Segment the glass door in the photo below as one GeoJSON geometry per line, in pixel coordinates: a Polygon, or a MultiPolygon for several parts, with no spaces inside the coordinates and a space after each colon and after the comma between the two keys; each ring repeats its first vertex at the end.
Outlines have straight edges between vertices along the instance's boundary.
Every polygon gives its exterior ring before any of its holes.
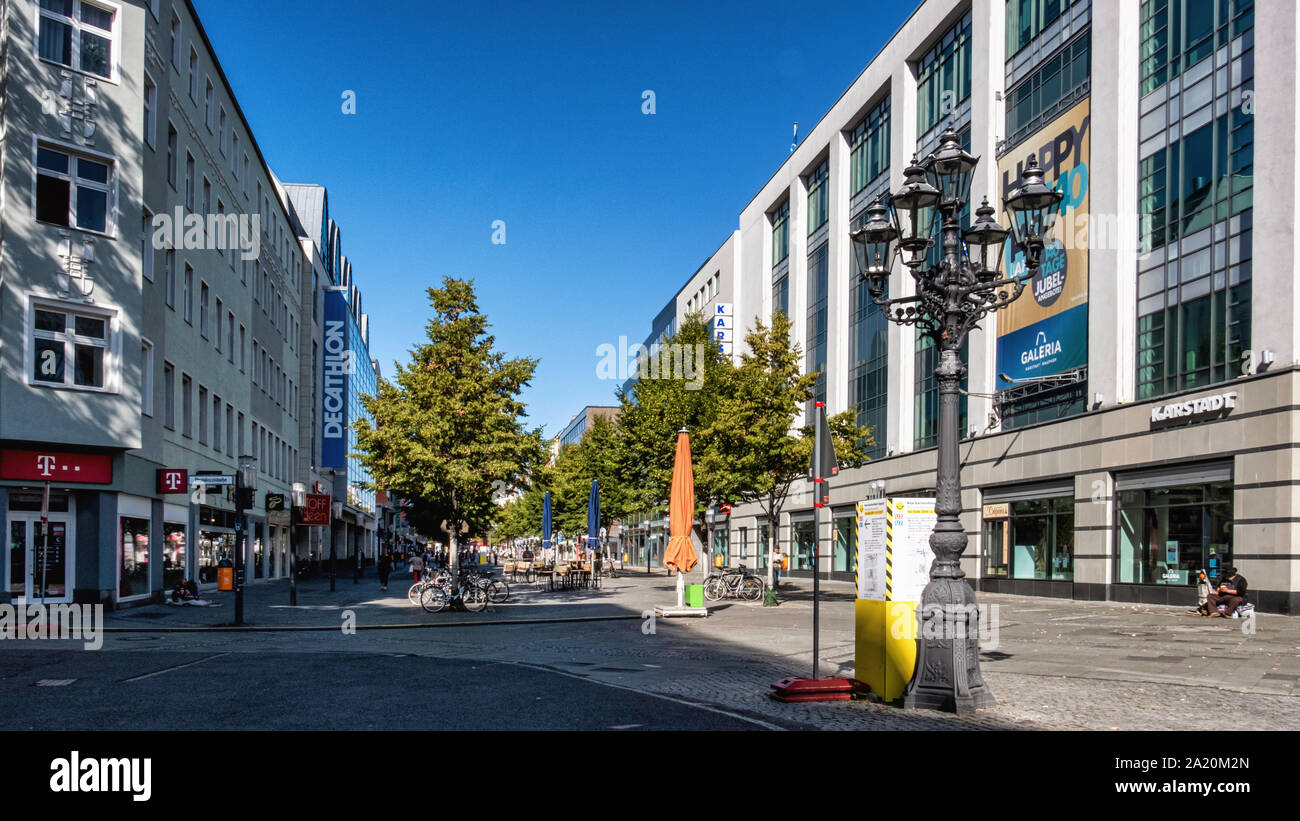
{"type": "Polygon", "coordinates": [[[10,512],[9,541],[9,591],[14,601],[21,600],[27,603],[70,603],[72,590],[70,568],[72,564],[70,530],[70,520],[65,516],[50,516],[48,524],[43,525],[38,515],[10,512]]]}

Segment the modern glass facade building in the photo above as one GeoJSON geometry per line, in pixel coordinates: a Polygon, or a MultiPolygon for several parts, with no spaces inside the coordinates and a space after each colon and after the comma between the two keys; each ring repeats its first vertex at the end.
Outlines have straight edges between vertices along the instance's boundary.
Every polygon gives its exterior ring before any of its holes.
{"type": "MultiPolygon", "coordinates": [[[[1248,577],[1261,610],[1293,613],[1300,610],[1300,467],[1295,453],[1300,354],[1300,295],[1295,272],[1297,11],[1294,4],[1214,0],[925,0],[867,66],[740,213],[728,299],[740,324],[784,310],[831,413],[852,409],[876,430],[871,463],[839,474],[832,487],[822,572],[852,578],[854,506],[881,480],[890,497],[933,494],[936,420],[933,347],[911,328],[888,325],[858,285],[847,236],[876,195],[899,187],[913,153],[929,153],[950,124],[979,162],[971,200],[999,206],[1032,153],[1065,198],[1041,272],[1011,309],[986,319],[967,341],[962,443],[967,574],[985,590],[1090,599],[1177,604],[1195,602],[1194,575],[1233,563],[1248,577]],[[1259,155],[1266,184],[1255,184],[1255,141],[1271,146],[1259,155]]],[[[811,572],[812,498],[806,486],[788,505],[777,532],[796,572],[811,572]]],[[[759,510],[737,506],[729,520],[731,553],[758,550],[759,510]]],[[[911,293],[910,276],[898,265],[888,285],[891,297],[911,293]]],[[[1010,250],[1006,269],[1023,272],[1023,254],[1010,250]]]]}

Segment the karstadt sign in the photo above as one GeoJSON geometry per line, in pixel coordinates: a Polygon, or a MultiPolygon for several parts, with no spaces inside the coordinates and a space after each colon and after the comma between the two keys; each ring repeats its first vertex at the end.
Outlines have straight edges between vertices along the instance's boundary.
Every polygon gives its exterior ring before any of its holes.
{"type": "Polygon", "coordinates": [[[1155,423],[1179,419],[1209,415],[1229,411],[1234,408],[1237,396],[1237,392],[1225,392],[1225,393],[1202,397],[1182,402],[1152,407],[1150,422],[1155,423]]]}

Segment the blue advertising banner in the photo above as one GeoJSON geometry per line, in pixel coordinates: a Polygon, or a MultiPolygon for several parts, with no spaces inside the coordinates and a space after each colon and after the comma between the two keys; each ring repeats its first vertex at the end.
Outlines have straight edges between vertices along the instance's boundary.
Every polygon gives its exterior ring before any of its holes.
{"type": "Polygon", "coordinates": [[[322,402],[322,467],[345,468],[348,449],[348,397],[351,355],[349,349],[348,317],[349,313],[347,299],[343,290],[328,290],[324,292],[322,402]]]}
{"type": "Polygon", "coordinates": [[[1087,364],[1088,307],[1086,303],[1016,331],[1000,336],[997,341],[997,359],[999,371],[1016,380],[1059,373],[1087,364]]]}

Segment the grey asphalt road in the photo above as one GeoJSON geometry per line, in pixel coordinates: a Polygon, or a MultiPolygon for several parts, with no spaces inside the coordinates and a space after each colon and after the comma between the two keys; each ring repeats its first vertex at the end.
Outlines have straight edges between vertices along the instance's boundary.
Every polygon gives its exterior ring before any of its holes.
{"type": "Polygon", "coordinates": [[[713,709],[587,680],[581,676],[527,664],[436,658],[401,653],[202,650],[198,651],[102,652],[6,648],[0,687],[0,730],[164,730],[181,728],[239,730],[403,730],[762,730],[760,723],[713,709]]]}

